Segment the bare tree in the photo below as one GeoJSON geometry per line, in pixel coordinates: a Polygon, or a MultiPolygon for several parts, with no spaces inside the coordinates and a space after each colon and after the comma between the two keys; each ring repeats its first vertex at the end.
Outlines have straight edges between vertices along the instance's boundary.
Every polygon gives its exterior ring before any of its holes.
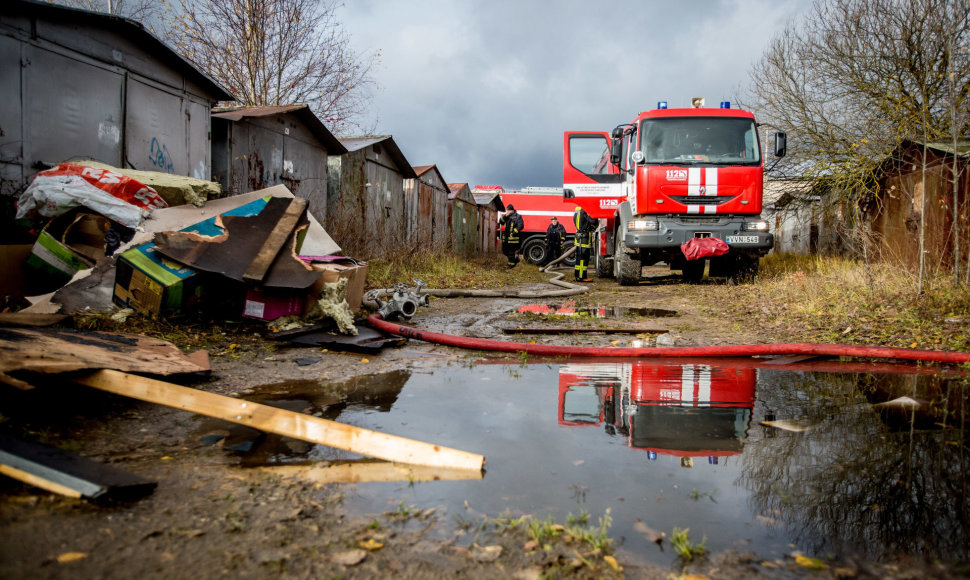
{"type": "Polygon", "coordinates": [[[970,134],[970,117],[956,113],[970,108],[970,73],[965,48],[970,40],[970,3],[965,0],[817,0],[802,20],[790,24],[773,39],[767,51],[750,71],[750,107],[758,110],[761,118],[789,133],[789,157],[779,166],[782,170],[825,179],[844,200],[853,205],[876,190],[878,165],[905,140],[930,142],[970,134]]]}
{"type": "Polygon", "coordinates": [[[381,54],[357,55],[351,48],[348,36],[336,16],[336,4],[328,0],[181,0],[181,9],[175,16],[168,38],[183,55],[232,92],[237,102],[244,105],[277,105],[305,103],[336,133],[350,128],[360,129],[374,83],[370,75],[381,54]]]}
{"type": "Polygon", "coordinates": [[[50,3],[97,12],[103,12],[125,17],[139,22],[153,33],[165,27],[162,24],[166,21],[170,6],[166,3],[153,0],[46,0],[50,3]]]}

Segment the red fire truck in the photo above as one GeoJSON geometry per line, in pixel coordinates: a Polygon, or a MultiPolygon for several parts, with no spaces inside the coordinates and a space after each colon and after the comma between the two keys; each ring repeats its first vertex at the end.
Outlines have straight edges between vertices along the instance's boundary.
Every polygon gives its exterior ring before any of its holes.
{"type": "Polygon", "coordinates": [[[695,361],[666,360],[662,362],[650,361],[562,364],[559,371],[559,424],[563,426],[604,426],[609,434],[626,436],[628,446],[646,451],[652,460],[659,454],[679,457],[683,466],[694,457],[707,457],[710,463],[718,464],[718,458],[740,454],[752,418],[756,386],[756,368],[699,364],[695,361]]]}
{"type": "MultiPolygon", "coordinates": [[[[566,203],[581,206],[593,217],[601,219],[596,251],[596,275],[616,278],[621,285],[636,285],[641,279],[642,267],[664,262],[673,270],[681,270],[686,281],[700,281],[708,265],[709,276],[755,276],[759,258],[772,249],[773,237],[765,220],[761,219],[764,163],[754,114],[722,102],[720,108],[703,108],[703,99],[693,99],[692,108],[669,109],[664,101],[654,110],[640,113],[631,123],[617,127],[611,132],[572,131],[564,133],[563,178],[566,203]],[[692,238],[716,237],[725,241],[731,249],[722,256],[687,261],[680,246],[692,238]]],[[[774,156],[786,155],[786,134],[777,132],[774,141],[774,156]]]]}

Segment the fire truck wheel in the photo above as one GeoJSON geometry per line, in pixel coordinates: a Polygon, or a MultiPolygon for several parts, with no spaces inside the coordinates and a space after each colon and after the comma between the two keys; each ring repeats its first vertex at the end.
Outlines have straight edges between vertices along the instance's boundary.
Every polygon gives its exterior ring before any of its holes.
{"type": "Polygon", "coordinates": [[[640,280],[642,271],[642,264],[639,258],[627,253],[625,243],[618,237],[615,250],[613,264],[615,278],[620,285],[627,286],[638,285],[640,280]]]}
{"type": "Polygon", "coordinates": [[[526,241],[523,247],[522,253],[527,261],[533,264],[542,264],[546,257],[546,249],[544,241],[539,237],[533,237],[526,241]]]}

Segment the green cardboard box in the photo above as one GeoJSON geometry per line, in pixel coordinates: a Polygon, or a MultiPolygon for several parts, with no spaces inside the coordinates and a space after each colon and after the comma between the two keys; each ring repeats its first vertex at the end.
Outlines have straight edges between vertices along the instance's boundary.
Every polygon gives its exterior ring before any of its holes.
{"type": "Polygon", "coordinates": [[[154,318],[178,316],[185,314],[197,307],[203,295],[202,277],[196,270],[168,259],[158,253],[153,242],[125,251],[117,260],[113,302],[122,307],[128,307],[154,318]]]}

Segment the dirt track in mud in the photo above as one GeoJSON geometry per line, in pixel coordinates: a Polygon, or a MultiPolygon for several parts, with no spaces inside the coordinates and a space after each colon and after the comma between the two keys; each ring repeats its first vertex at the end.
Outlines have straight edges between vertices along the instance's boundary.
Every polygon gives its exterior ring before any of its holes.
{"type": "MultiPolygon", "coordinates": [[[[255,578],[278,577],[311,578],[444,578],[458,575],[487,578],[590,577],[667,578],[683,570],[624,566],[619,572],[601,558],[578,559],[576,547],[560,541],[550,550],[532,549],[524,532],[482,532],[473,542],[430,539],[453,532],[451,539],[474,533],[428,510],[400,515],[386,505],[374,506],[373,514],[363,518],[348,516],[341,507],[341,487],[240,468],[238,456],[219,446],[200,442],[200,417],[186,412],[117,397],[76,386],[54,385],[28,392],[7,393],[0,408],[6,430],[89,457],[158,482],[153,494],[129,503],[102,504],[59,497],[7,479],[0,480],[0,577],[7,578],[255,578]]],[[[596,281],[588,293],[571,298],[579,306],[607,305],[675,310],[677,317],[600,319],[582,317],[551,322],[513,313],[518,305],[542,300],[463,298],[435,299],[408,324],[428,330],[470,336],[559,344],[608,345],[650,340],[653,335],[558,334],[529,337],[503,334],[501,328],[527,325],[666,328],[678,346],[750,343],[799,339],[776,327],[770,330],[721,318],[715,305],[696,300],[692,287],[668,280],[623,289],[611,281],[596,281]]],[[[377,356],[286,347],[269,352],[255,338],[251,345],[214,358],[211,378],[192,385],[202,390],[243,397],[255,387],[292,381],[330,382],[404,369],[431,371],[444,365],[465,363],[485,355],[421,342],[386,349],[377,356]],[[321,361],[302,367],[296,360],[317,355],[321,361]]],[[[922,567],[869,566],[855,563],[822,571],[807,570],[791,560],[764,562],[753,554],[714,554],[690,569],[715,578],[899,576],[946,575],[950,572],[922,567]]]]}

